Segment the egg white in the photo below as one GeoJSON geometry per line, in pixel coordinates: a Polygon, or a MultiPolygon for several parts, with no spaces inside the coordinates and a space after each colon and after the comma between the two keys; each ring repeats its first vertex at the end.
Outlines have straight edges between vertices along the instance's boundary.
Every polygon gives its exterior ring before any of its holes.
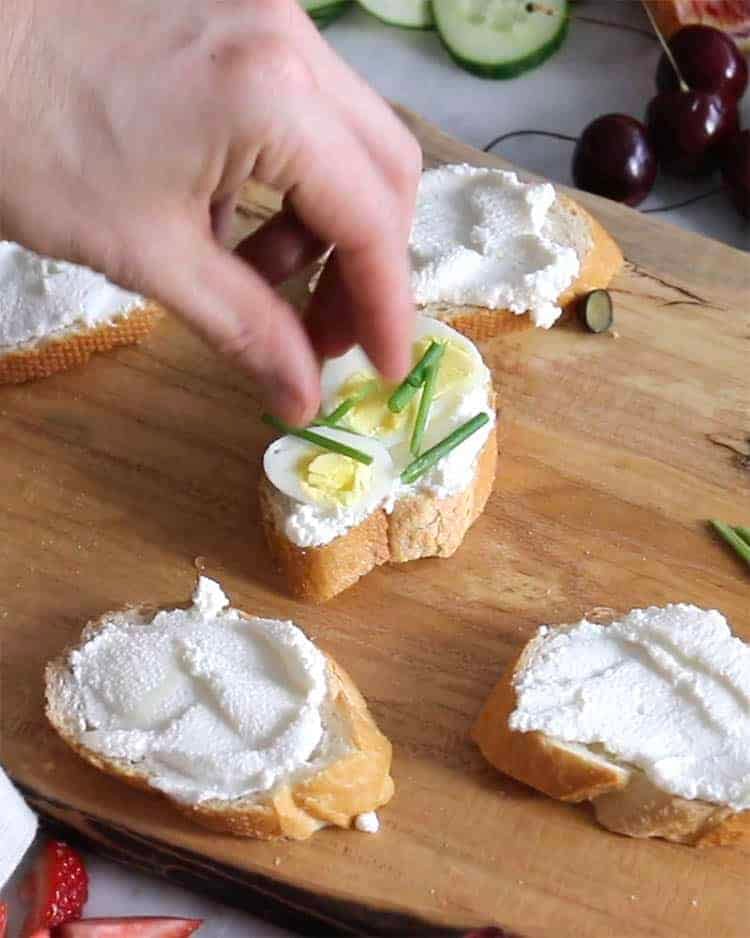
{"type": "MultiPolygon", "coordinates": [[[[325,503],[315,499],[306,491],[299,473],[299,468],[306,458],[325,452],[321,447],[295,436],[287,435],[271,442],[265,453],[263,463],[265,473],[275,487],[294,501],[325,508],[325,503]]],[[[373,458],[370,483],[359,500],[345,507],[352,510],[372,510],[389,495],[398,474],[388,451],[384,445],[377,440],[333,428],[315,427],[314,432],[320,435],[357,449],[373,458]]],[[[337,503],[332,500],[330,505],[335,508],[337,503]]]]}
{"type": "MultiPolygon", "coordinates": [[[[439,320],[424,316],[417,316],[414,337],[415,342],[425,338],[449,341],[459,346],[467,353],[473,366],[471,375],[465,386],[442,394],[433,402],[430,412],[428,427],[428,440],[436,442],[446,436],[453,428],[452,414],[457,408],[463,395],[479,384],[486,385],[488,372],[477,348],[469,339],[439,320]]],[[[341,389],[354,374],[361,374],[369,378],[378,378],[378,373],[361,347],[356,346],[343,355],[325,362],[321,375],[321,389],[322,413],[329,414],[342,401],[341,389]]],[[[411,437],[413,426],[412,420],[405,420],[401,426],[378,437],[384,445],[390,449],[398,465],[403,468],[408,455],[408,441],[411,437]]]]}

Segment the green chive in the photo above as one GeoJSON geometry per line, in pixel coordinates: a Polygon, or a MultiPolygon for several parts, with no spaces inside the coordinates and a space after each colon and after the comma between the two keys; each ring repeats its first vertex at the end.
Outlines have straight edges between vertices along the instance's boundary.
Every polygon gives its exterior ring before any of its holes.
{"type": "Polygon", "coordinates": [[[308,430],[292,427],[270,414],[264,414],[262,418],[263,422],[283,433],[303,439],[325,450],[338,453],[366,465],[372,464],[373,457],[363,452],[320,434],[308,430]]]}
{"type": "Polygon", "coordinates": [[[365,384],[360,390],[340,403],[331,413],[313,422],[315,426],[336,426],[343,417],[347,415],[356,405],[360,403],[376,389],[378,383],[375,378],[365,384]]]}
{"type": "Polygon", "coordinates": [[[404,381],[394,391],[388,401],[388,408],[395,413],[400,413],[410,402],[416,392],[426,379],[427,369],[442,355],[443,345],[433,340],[420,360],[413,368],[404,381]]]}
{"type": "Polygon", "coordinates": [[[410,450],[413,456],[418,457],[421,449],[422,441],[434,395],[441,361],[444,350],[444,346],[439,346],[437,355],[427,370],[421,393],[418,411],[416,417],[410,444],[410,450]]]}
{"type": "Polygon", "coordinates": [[[750,543],[746,542],[732,527],[720,521],[711,519],[710,523],[714,529],[733,549],[741,559],[743,559],[750,567],[750,543]]]}
{"type": "Polygon", "coordinates": [[[484,425],[490,421],[487,413],[481,412],[456,429],[444,439],[428,450],[408,465],[401,474],[401,480],[406,484],[413,482],[430,469],[436,463],[484,425]]]}
{"type": "Polygon", "coordinates": [[[741,537],[744,541],[750,545],[750,528],[743,526],[735,526],[734,529],[735,533],[741,537]]]}

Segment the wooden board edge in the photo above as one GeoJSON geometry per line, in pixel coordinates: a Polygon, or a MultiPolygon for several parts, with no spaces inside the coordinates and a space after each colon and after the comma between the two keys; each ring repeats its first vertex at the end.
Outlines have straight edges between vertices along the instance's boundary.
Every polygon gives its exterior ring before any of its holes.
{"type": "Polygon", "coordinates": [[[166,880],[173,884],[204,895],[309,938],[332,938],[336,936],[360,936],[364,938],[395,938],[400,935],[418,938],[469,938],[473,933],[484,938],[525,938],[521,934],[496,926],[448,927],[402,912],[376,908],[361,903],[316,893],[260,873],[251,873],[229,865],[210,862],[198,854],[137,833],[129,829],[63,804],[14,779],[14,783],[32,808],[38,813],[45,829],[54,836],[84,847],[109,860],[166,880]]]}

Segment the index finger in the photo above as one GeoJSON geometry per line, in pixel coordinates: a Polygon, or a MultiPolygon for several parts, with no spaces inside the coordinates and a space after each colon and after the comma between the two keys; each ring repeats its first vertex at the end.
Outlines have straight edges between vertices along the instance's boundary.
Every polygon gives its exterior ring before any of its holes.
{"type": "Polygon", "coordinates": [[[415,316],[411,292],[406,232],[410,226],[409,207],[387,182],[358,137],[328,103],[317,96],[312,100],[290,102],[287,116],[297,140],[296,152],[282,181],[298,217],[322,240],[336,245],[337,267],[351,308],[348,312],[356,337],[375,366],[387,379],[400,380],[410,367],[410,346],[415,316]]]}

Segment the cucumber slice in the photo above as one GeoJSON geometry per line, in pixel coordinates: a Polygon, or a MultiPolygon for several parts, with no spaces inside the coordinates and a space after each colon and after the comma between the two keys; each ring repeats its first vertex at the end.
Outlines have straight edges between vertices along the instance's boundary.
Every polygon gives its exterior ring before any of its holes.
{"type": "Polygon", "coordinates": [[[431,28],[434,24],[431,0],[358,0],[361,6],[380,20],[390,25],[418,29],[431,28]]]}
{"type": "Polygon", "coordinates": [[[300,4],[306,11],[312,15],[325,12],[331,7],[336,7],[343,4],[346,0],[299,0],[300,4]]]}
{"type": "Polygon", "coordinates": [[[344,5],[331,10],[322,14],[316,14],[312,16],[313,21],[319,29],[323,29],[331,23],[339,18],[346,8],[346,6],[344,5]]]}
{"type": "Polygon", "coordinates": [[[568,0],[537,0],[536,4],[521,0],[433,0],[433,10],[439,34],[449,53],[459,65],[480,76],[499,79],[511,78],[542,63],[558,49],[566,36],[568,24],[568,0]]]}
{"type": "Polygon", "coordinates": [[[320,30],[326,26],[341,15],[350,4],[350,0],[300,0],[302,6],[309,14],[320,30]]]}

